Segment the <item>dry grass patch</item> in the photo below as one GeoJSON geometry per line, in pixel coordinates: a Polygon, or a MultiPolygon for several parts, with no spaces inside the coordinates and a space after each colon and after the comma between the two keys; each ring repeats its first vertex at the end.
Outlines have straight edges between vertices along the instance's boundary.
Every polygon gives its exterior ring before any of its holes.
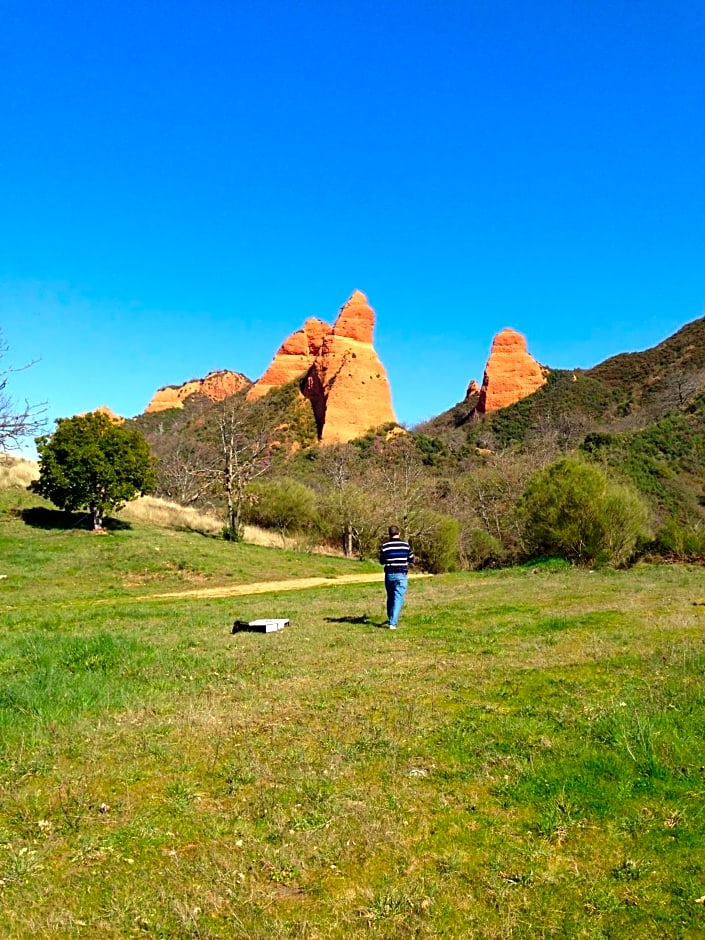
{"type": "Polygon", "coordinates": [[[151,496],[145,496],[125,504],[124,508],[115,514],[117,518],[124,521],[138,524],[142,523],[165,528],[171,528],[197,532],[208,535],[218,535],[222,532],[223,522],[216,515],[151,496]]]}
{"type": "Polygon", "coordinates": [[[6,454],[0,454],[0,487],[17,487],[26,488],[31,482],[39,477],[39,470],[36,462],[6,454]]]}
{"type": "MultiPolygon", "coordinates": [[[[224,519],[214,511],[207,511],[185,506],[156,497],[146,496],[130,502],[119,512],[115,514],[116,518],[127,522],[196,532],[215,537],[221,535],[224,527],[224,519]]],[[[327,546],[320,546],[307,542],[302,545],[302,537],[286,536],[256,526],[245,525],[243,539],[245,543],[266,547],[325,554],[342,557],[342,553],[327,546]]]]}

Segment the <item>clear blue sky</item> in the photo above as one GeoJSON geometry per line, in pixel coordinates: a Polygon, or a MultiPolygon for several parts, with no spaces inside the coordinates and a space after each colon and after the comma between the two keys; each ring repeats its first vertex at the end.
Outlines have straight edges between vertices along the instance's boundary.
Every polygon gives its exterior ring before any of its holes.
{"type": "Polygon", "coordinates": [[[0,323],[11,352],[0,366],[38,360],[31,369],[10,377],[13,397],[47,402],[50,419],[106,405],[128,417],[142,412],[156,389],[227,367],[258,379],[283,339],[312,315],[331,322],[353,289],[363,289],[377,313],[375,345],[388,372],[398,418],[410,426],[461,401],[470,378],[481,379],[493,335],[507,325],[525,334],[532,355],[551,367],[588,367],[616,353],[649,348],[705,312],[705,3],[701,0],[200,0],[3,0],[0,33],[0,323]]]}

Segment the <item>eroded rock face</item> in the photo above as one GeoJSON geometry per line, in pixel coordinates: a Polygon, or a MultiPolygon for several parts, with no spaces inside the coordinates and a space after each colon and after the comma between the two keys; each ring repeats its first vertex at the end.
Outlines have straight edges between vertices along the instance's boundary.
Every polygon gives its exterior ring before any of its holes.
{"type": "Polygon", "coordinates": [[[362,435],[371,428],[390,423],[396,423],[387,374],[373,346],[374,312],[363,293],[356,290],[343,307],[332,327],[321,320],[311,318],[282,344],[270,366],[248,393],[248,398],[257,398],[274,388],[298,378],[302,379],[302,393],[311,403],[316,420],[319,438],[322,444],[346,442],[362,435]]]}
{"type": "Polygon", "coordinates": [[[543,367],[528,353],[526,340],[523,335],[509,328],[505,328],[495,336],[485,371],[476,410],[479,415],[506,407],[530,395],[545,384],[548,370],[543,367]]]}
{"type": "Polygon", "coordinates": [[[319,428],[319,437],[322,444],[346,442],[362,435],[371,428],[390,423],[396,423],[387,374],[373,346],[374,313],[362,291],[355,291],[341,310],[330,334],[325,338],[321,351],[311,369],[307,383],[312,379],[313,390],[321,389],[324,397],[323,401],[312,400],[319,428]]]}
{"type": "Polygon", "coordinates": [[[272,389],[287,384],[295,379],[303,376],[309,369],[321,350],[325,336],[330,332],[331,326],[318,318],[309,318],[301,329],[290,335],[279,348],[272,362],[260,379],[256,381],[246,395],[249,400],[260,398],[272,389]]]}
{"type": "MultiPolygon", "coordinates": [[[[125,419],[124,417],[115,413],[106,405],[102,405],[95,409],[93,413],[105,414],[113,424],[120,425],[124,423],[125,419]]],[[[85,415],[87,413],[83,413],[81,416],[85,415]]]]}
{"type": "MultiPolygon", "coordinates": [[[[282,344],[262,377],[248,389],[247,399],[254,400],[277,388],[296,380],[301,380],[302,403],[307,398],[315,415],[319,440],[323,444],[346,442],[362,435],[372,428],[396,423],[388,377],[373,345],[375,315],[363,292],[355,291],[341,309],[333,326],[317,318],[309,318],[302,328],[291,334],[282,344]]],[[[211,372],[205,379],[195,379],[180,385],[169,385],[158,390],[147,407],[145,414],[183,407],[184,402],[190,395],[201,394],[215,400],[221,400],[249,385],[247,378],[237,372],[211,372]]]]}
{"type": "Polygon", "coordinates": [[[244,375],[226,370],[210,372],[204,379],[194,379],[180,385],[165,386],[157,391],[145,410],[146,414],[176,408],[183,408],[185,399],[194,394],[201,394],[215,401],[221,401],[250,384],[248,379],[244,375]]]}
{"type": "Polygon", "coordinates": [[[342,338],[369,345],[373,345],[373,334],[375,319],[374,311],[368,303],[366,296],[360,291],[356,289],[341,309],[332,330],[333,335],[342,338]]]}

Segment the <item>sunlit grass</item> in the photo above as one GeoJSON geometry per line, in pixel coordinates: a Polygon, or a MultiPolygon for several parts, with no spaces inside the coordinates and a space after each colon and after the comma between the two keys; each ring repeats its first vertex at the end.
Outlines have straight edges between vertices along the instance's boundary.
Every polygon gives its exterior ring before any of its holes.
{"type": "Polygon", "coordinates": [[[399,632],[377,629],[384,616],[381,585],[350,585],[228,599],[149,601],[154,585],[218,581],[234,571],[253,579],[279,570],[299,577],[327,566],[338,572],[347,563],[139,525],[105,536],[30,527],[17,514],[0,514],[0,550],[10,578],[0,583],[0,933],[5,937],[382,938],[696,938],[704,934],[705,863],[702,859],[705,746],[705,612],[692,604],[702,593],[702,570],[683,567],[640,568],[619,573],[555,569],[448,575],[412,583],[399,632]],[[233,618],[288,617],[291,626],[272,635],[230,632],[233,618]]]}

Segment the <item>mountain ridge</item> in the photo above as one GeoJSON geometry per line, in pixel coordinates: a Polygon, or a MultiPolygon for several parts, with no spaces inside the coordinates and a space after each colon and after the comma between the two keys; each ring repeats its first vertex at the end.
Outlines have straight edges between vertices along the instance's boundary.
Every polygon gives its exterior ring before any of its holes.
{"type": "MultiPolygon", "coordinates": [[[[529,353],[525,337],[506,326],[493,339],[481,386],[471,379],[465,399],[415,427],[424,434],[438,435],[449,443],[460,440],[459,430],[484,418],[480,444],[503,447],[522,440],[531,426],[548,420],[565,422],[571,414],[574,425],[595,430],[633,430],[658,419],[671,408],[682,406],[705,385],[705,316],[686,323],[673,334],[647,350],[619,353],[589,368],[555,369],[538,363],[529,353]]],[[[263,375],[253,382],[242,373],[225,370],[212,371],[204,378],[158,388],[145,410],[145,414],[183,407],[186,400],[195,394],[217,402],[243,389],[250,401],[291,382],[299,382],[299,393],[313,411],[320,444],[350,441],[377,426],[396,424],[389,380],[372,342],[375,315],[362,291],[354,291],[339,313],[333,326],[313,316],[284,340],[263,375]]]]}

